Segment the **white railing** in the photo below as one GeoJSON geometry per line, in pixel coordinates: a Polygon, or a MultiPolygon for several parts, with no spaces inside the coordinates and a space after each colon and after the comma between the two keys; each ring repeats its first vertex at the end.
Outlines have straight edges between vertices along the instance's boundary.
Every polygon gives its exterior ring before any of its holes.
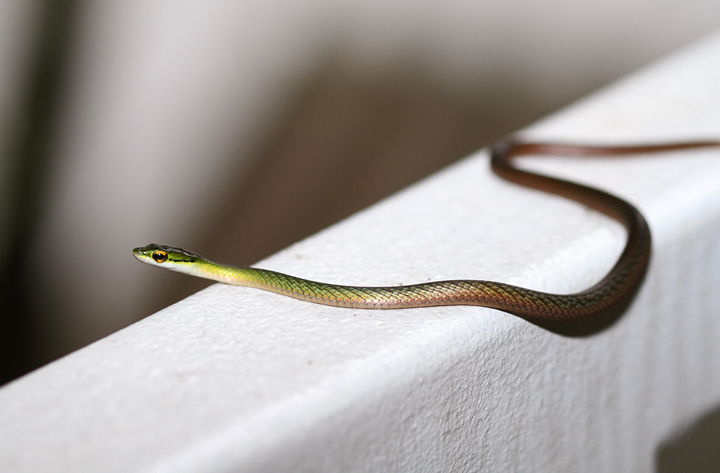
{"type": "MultiPolygon", "coordinates": [[[[501,312],[471,306],[382,312],[329,308],[250,289],[216,285],[111,336],[55,362],[0,389],[0,471],[165,471],[169,472],[282,471],[653,471],[660,446],[720,401],[720,153],[716,150],[611,160],[544,159],[528,165],[598,186],[632,200],[648,218],[654,237],[653,258],[645,282],[628,310],[612,326],[586,337],[562,336],[501,312]]],[[[623,229],[609,220],[574,203],[506,183],[490,173],[486,152],[480,152],[391,198],[261,262],[259,266],[319,280],[358,285],[394,285],[457,277],[499,280],[548,291],[577,291],[599,279],[612,265],[624,242],[623,229]]],[[[604,143],[669,141],[720,136],[720,35],[596,94],[530,128],[526,134],[545,140],[604,143]]]]}

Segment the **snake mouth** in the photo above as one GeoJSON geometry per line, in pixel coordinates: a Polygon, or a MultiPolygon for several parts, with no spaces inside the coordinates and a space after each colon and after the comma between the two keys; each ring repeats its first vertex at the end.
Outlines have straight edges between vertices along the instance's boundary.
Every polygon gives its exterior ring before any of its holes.
{"type": "Polygon", "coordinates": [[[142,259],[143,257],[143,250],[146,248],[144,247],[137,247],[132,250],[133,256],[138,259],[142,259]]]}
{"type": "Polygon", "coordinates": [[[134,248],[132,251],[134,257],[140,261],[154,265],[167,261],[167,257],[168,251],[162,246],[154,243],[146,246],[134,248]],[[163,258],[159,259],[157,257],[158,253],[164,255],[163,258]]]}
{"type": "Polygon", "coordinates": [[[153,260],[152,256],[153,252],[152,250],[148,250],[148,247],[137,247],[132,250],[132,253],[135,259],[147,264],[156,265],[157,263],[153,260]]]}

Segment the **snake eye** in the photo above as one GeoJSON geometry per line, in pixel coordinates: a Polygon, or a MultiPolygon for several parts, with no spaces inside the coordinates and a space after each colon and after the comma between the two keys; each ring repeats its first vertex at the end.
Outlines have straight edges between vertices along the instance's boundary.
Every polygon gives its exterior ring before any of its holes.
{"type": "Polygon", "coordinates": [[[166,261],[167,261],[167,255],[166,251],[158,250],[153,252],[152,257],[153,260],[158,263],[162,263],[166,261]]]}

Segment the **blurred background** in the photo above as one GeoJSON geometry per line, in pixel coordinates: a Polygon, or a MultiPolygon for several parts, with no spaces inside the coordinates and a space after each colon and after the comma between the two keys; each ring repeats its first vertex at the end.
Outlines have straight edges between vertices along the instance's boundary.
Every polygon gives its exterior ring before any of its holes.
{"type": "Polygon", "coordinates": [[[182,246],[216,260],[238,265],[248,265],[361,209],[489,143],[720,27],[720,3],[716,0],[608,0],[599,3],[564,0],[303,0],[226,1],[174,0],[2,0],[0,8],[0,384],[137,321],[209,284],[174,273],[150,269],[131,258],[131,248],[153,242],[182,246]]]}

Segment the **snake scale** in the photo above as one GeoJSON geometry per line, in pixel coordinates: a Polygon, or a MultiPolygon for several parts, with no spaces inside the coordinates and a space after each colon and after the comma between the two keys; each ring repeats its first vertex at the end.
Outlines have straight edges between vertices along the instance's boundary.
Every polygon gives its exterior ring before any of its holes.
{"type": "Polygon", "coordinates": [[[637,287],[647,269],[651,248],[651,235],[646,220],[634,206],[621,198],[588,186],[519,169],[514,164],[514,158],[523,155],[552,155],[597,156],[643,154],[720,146],[720,142],[707,141],[631,146],[590,146],[522,141],[510,138],[499,142],[491,147],[491,167],[496,174],[508,181],[565,197],[586,205],[619,221],[627,230],[627,240],[624,250],[614,266],[602,280],[584,291],[572,294],[552,294],[498,282],[477,280],[448,280],[403,286],[381,287],[363,287],[338,285],[308,280],[273,271],[249,267],[233,267],[209,261],[199,255],[179,248],[155,244],[133,249],[133,254],[139,260],[149,264],[229,284],[259,288],[314,303],[359,309],[397,309],[454,305],[470,305],[494,308],[520,316],[558,321],[582,320],[595,317],[614,307],[637,287]]]}

